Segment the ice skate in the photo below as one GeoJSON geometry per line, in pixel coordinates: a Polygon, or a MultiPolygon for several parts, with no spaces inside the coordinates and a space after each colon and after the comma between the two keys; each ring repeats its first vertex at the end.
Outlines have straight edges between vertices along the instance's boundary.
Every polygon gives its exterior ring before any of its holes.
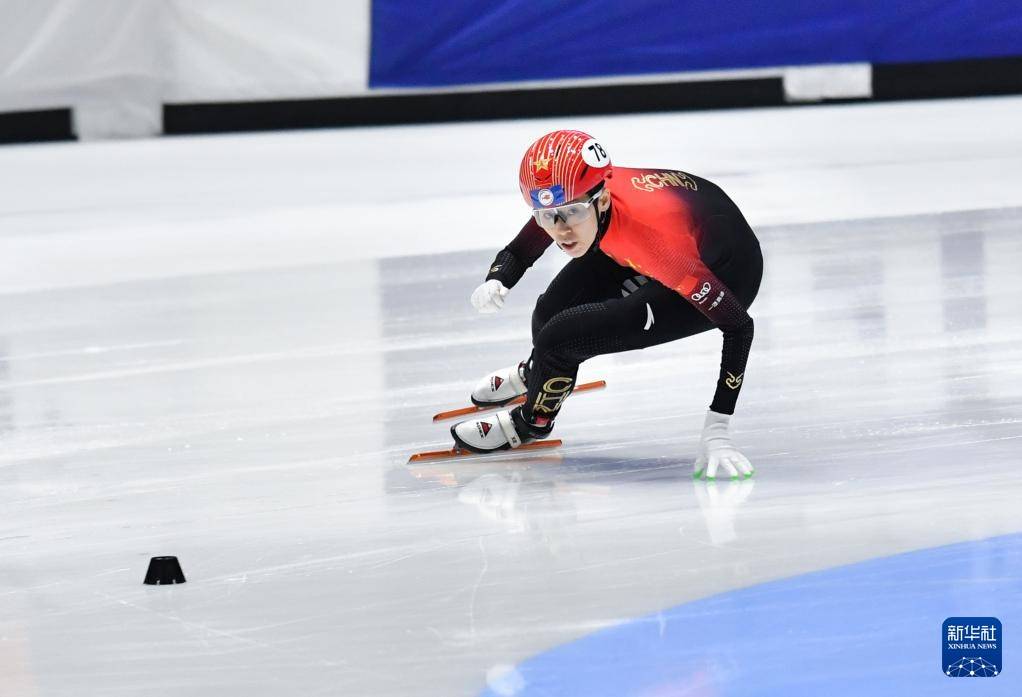
{"type": "Polygon", "coordinates": [[[527,388],[525,378],[525,363],[521,362],[511,366],[492,372],[478,382],[471,394],[471,401],[476,407],[487,408],[502,406],[527,393],[527,388]]]}
{"type": "Polygon", "coordinates": [[[554,423],[550,422],[543,425],[529,424],[524,417],[520,406],[510,411],[505,410],[461,422],[451,427],[451,433],[457,448],[477,453],[486,453],[517,448],[549,434],[554,423]]]}

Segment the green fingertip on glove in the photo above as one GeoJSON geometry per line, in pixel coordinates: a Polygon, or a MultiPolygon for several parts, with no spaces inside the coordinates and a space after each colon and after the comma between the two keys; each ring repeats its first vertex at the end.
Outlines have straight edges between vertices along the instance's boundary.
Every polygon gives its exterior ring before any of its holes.
{"type": "MultiPolygon", "coordinates": [[[[716,481],[716,477],[705,477],[705,470],[693,473],[693,479],[697,480],[712,481],[716,481]]],[[[744,475],[732,475],[730,478],[731,481],[746,480],[750,479],[755,473],[754,471],[744,475]]]]}

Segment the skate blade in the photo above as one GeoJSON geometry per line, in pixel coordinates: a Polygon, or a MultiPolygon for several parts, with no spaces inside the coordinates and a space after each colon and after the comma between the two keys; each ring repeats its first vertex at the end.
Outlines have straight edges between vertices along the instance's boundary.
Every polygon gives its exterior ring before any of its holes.
{"type": "MultiPolygon", "coordinates": [[[[504,404],[485,407],[476,406],[474,405],[453,410],[441,412],[433,416],[433,422],[437,422],[463,416],[513,407],[524,403],[526,396],[521,395],[504,404]]],[[[573,390],[572,394],[606,388],[606,380],[599,380],[580,384],[573,390]]]]}
{"type": "Polygon", "coordinates": [[[448,450],[432,451],[412,454],[407,463],[464,458],[473,458],[515,454],[523,451],[540,450],[558,447],[562,445],[562,441],[558,439],[551,439],[525,443],[515,449],[499,450],[488,453],[479,453],[453,448],[448,450]]]}

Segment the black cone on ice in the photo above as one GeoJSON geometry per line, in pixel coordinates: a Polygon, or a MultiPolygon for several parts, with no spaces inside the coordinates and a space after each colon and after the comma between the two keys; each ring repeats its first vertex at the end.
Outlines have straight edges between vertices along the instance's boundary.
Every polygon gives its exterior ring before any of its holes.
{"type": "Polygon", "coordinates": [[[146,576],[144,580],[144,584],[151,585],[159,585],[178,584],[186,582],[183,572],[177,557],[173,556],[164,556],[162,557],[153,557],[150,562],[146,576]]]}

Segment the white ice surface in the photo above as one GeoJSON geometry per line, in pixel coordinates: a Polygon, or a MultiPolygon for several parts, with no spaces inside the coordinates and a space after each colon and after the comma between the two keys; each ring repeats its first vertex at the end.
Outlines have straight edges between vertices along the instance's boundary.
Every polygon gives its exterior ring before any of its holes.
{"type": "Polygon", "coordinates": [[[0,695],[471,695],[491,676],[535,653],[624,619],[728,589],[885,554],[1022,530],[1018,457],[1022,426],[1022,242],[1022,98],[991,99],[235,136],[0,148],[0,695]],[[527,353],[530,304],[561,262],[551,251],[513,292],[501,316],[474,316],[466,300],[490,259],[521,223],[515,176],[520,151],[538,132],[568,124],[598,133],[620,163],[684,168],[723,184],[762,235],[767,275],[753,310],[758,333],[736,420],[738,438],[760,470],[755,480],[707,487],[688,478],[699,425],[715,379],[720,337],[712,333],[654,350],[593,360],[581,375],[609,379],[606,392],[571,398],[557,427],[567,445],[557,454],[453,465],[404,466],[409,452],[446,443],[445,428],[429,423],[431,412],[460,401],[477,375],[527,353]],[[173,589],[141,586],[149,556],[178,554],[189,582],[173,589]]]}

